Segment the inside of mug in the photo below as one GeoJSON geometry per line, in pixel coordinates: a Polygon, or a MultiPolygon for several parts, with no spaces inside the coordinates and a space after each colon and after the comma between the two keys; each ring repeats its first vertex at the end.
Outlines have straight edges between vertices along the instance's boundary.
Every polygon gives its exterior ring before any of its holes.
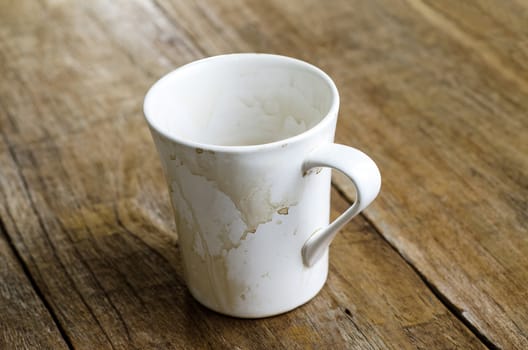
{"type": "Polygon", "coordinates": [[[300,61],[279,56],[267,55],[225,55],[199,61],[180,68],[163,78],[151,88],[145,100],[145,113],[150,123],[157,129],[177,139],[212,145],[231,146],[257,145],[274,142],[300,134],[316,125],[327,115],[335,98],[331,82],[323,73],[300,61]]]}

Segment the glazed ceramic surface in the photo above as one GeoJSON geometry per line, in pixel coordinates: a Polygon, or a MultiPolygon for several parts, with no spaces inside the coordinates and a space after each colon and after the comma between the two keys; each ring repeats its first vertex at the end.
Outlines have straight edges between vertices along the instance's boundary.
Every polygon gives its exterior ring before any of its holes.
{"type": "Polygon", "coordinates": [[[376,198],[380,185],[379,171],[371,159],[358,150],[333,143],[339,103],[338,91],[331,79],[319,69],[302,61],[282,56],[258,54],[233,54],[208,58],[183,66],[160,79],[149,91],[145,99],[144,111],[163,165],[175,214],[186,282],[191,293],[202,304],[221,313],[241,317],[264,317],[288,311],[306,302],[315,296],[325,283],[328,269],[328,246],[338,229],[376,198]],[[338,169],[350,177],[356,186],[358,197],[355,204],[329,226],[330,194],[330,167],[338,169]]]}

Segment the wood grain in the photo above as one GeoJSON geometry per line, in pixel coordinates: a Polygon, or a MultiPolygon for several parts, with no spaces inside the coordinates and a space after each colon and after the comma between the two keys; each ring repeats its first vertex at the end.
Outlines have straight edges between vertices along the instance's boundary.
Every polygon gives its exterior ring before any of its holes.
{"type": "MultiPolygon", "coordinates": [[[[369,151],[380,163],[385,180],[382,197],[366,212],[369,218],[383,234],[420,273],[432,284],[454,309],[491,342],[502,348],[526,348],[528,344],[528,304],[526,298],[528,279],[527,203],[528,193],[528,127],[526,116],[528,110],[525,69],[501,51],[491,49],[501,36],[489,36],[484,44],[469,32],[459,37],[457,32],[472,24],[468,17],[459,15],[460,24],[433,22],[432,27],[416,25],[413,30],[427,35],[436,52],[408,61],[409,67],[395,73],[381,70],[375,80],[371,78],[358,84],[354,80],[348,81],[349,93],[353,98],[348,112],[358,117],[346,119],[339,140],[354,139],[369,144],[369,151]],[[431,31],[440,25],[442,32],[431,31]],[[367,124],[365,133],[357,132],[367,124]]],[[[409,10],[394,11],[385,22],[389,28],[390,18],[396,18],[394,26],[424,13],[427,20],[441,15],[413,3],[409,10]]],[[[381,67],[393,65],[397,57],[410,49],[426,52],[426,48],[406,47],[404,40],[396,42],[393,54],[370,60],[381,67]]],[[[512,31],[523,37],[513,26],[516,22],[528,19],[527,13],[510,11],[512,31]]],[[[454,7],[449,13],[469,13],[454,7]]],[[[494,17],[495,7],[489,7],[489,17],[494,17]]],[[[390,40],[381,36],[375,40],[386,41],[390,40]]]]}
{"type": "MultiPolygon", "coordinates": [[[[0,3],[0,163],[0,188],[6,199],[0,203],[0,218],[6,223],[6,233],[73,348],[319,348],[480,348],[484,345],[463,324],[471,328],[488,347],[524,349],[528,346],[526,287],[528,280],[527,202],[528,154],[526,47],[526,3],[513,1],[497,6],[495,2],[341,1],[162,1],[46,1],[6,1],[0,3]],[[194,302],[184,287],[173,220],[158,160],[141,113],[142,95],[157,77],[179,65],[204,56],[237,51],[273,52],[297,57],[319,65],[337,81],[342,101],[337,140],[370,153],[381,168],[384,184],[379,199],[339,235],[332,247],[329,283],[314,301],[284,316],[246,322],[214,314],[194,302]]],[[[350,184],[337,176],[336,185],[349,200],[354,199],[350,184]]],[[[335,193],[333,216],[347,204],[335,193]]],[[[11,294],[27,291],[27,282],[20,278],[11,294]]],[[[27,316],[18,316],[28,324],[42,322],[27,316]]]]}
{"type": "MultiPolygon", "coordinates": [[[[192,300],[184,286],[172,216],[159,163],[141,113],[141,97],[154,78],[170,68],[214,51],[208,47],[214,43],[219,51],[249,49],[252,44],[238,38],[232,26],[226,26],[224,36],[240,42],[240,47],[207,41],[208,25],[224,26],[217,19],[203,16],[216,14],[185,3],[175,3],[182,15],[202,20],[205,32],[195,31],[177,21],[158,4],[147,2],[93,2],[74,5],[50,1],[41,3],[15,1],[1,10],[10,20],[1,23],[0,36],[11,39],[0,46],[1,74],[7,78],[0,85],[2,100],[0,118],[5,145],[1,150],[1,189],[10,196],[0,207],[9,235],[74,348],[312,348],[333,346],[362,349],[393,348],[482,348],[480,341],[440,303],[414,272],[362,217],[355,220],[334,243],[329,283],[313,302],[283,316],[253,321],[232,319],[210,312],[192,300]]],[[[348,205],[335,194],[333,216],[348,205]]],[[[252,13],[256,10],[239,3],[233,8],[252,13]]],[[[229,4],[225,4],[225,16],[235,18],[229,4]]]]}

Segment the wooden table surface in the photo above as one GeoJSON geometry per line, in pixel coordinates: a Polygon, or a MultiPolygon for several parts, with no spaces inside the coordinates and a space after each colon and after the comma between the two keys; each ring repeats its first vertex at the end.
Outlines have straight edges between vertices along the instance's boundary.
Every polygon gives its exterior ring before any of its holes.
{"type": "MultiPolygon", "coordinates": [[[[148,0],[120,1],[6,0],[0,3],[0,349],[163,349],[167,348],[256,349],[289,348],[419,349],[483,348],[528,349],[528,0],[435,1],[395,0],[350,1],[256,0],[190,1],[148,0]],[[384,180],[379,198],[340,233],[332,245],[330,273],[326,286],[313,301],[285,315],[261,320],[236,320],[207,310],[192,299],[183,282],[177,236],[162,172],[142,111],[143,94],[158,77],[180,65],[205,56],[244,51],[277,53],[304,59],[326,70],[337,82],[342,102],[336,141],[362,149],[377,161],[384,180]]],[[[336,175],[333,192],[333,216],[342,211],[354,197],[351,184],[336,175]]]]}

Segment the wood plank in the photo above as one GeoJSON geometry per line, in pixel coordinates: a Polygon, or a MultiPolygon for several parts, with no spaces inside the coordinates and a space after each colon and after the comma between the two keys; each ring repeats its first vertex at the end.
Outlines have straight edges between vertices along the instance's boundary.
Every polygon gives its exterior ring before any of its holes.
{"type": "MultiPolygon", "coordinates": [[[[344,347],[361,349],[394,348],[483,348],[479,340],[440,303],[414,272],[363,218],[357,218],[337,239],[332,248],[331,269],[328,284],[312,302],[288,314],[263,320],[241,320],[225,317],[206,310],[192,299],[184,286],[174,225],[159,162],[141,114],[141,98],[154,75],[208,52],[210,44],[224,50],[253,45],[235,35],[248,25],[241,15],[239,25],[216,23],[228,32],[225,36],[241,45],[207,41],[208,32],[190,31],[152,2],[85,2],[78,4],[48,1],[42,4],[20,0],[4,11],[9,20],[0,21],[0,36],[11,40],[0,40],[0,73],[6,78],[0,83],[2,132],[8,144],[2,151],[0,160],[1,189],[11,195],[0,206],[0,216],[5,220],[9,235],[75,348],[275,348],[344,347]]],[[[186,2],[174,4],[190,18],[205,26],[216,19],[204,18],[202,10],[186,2]]],[[[334,216],[348,204],[334,194],[334,216]]],[[[252,7],[237,2],[234,9],[255,14],[252,7]]],[[[227,10],[221,15],[235,19],[234,15],[227,10]]]]}

